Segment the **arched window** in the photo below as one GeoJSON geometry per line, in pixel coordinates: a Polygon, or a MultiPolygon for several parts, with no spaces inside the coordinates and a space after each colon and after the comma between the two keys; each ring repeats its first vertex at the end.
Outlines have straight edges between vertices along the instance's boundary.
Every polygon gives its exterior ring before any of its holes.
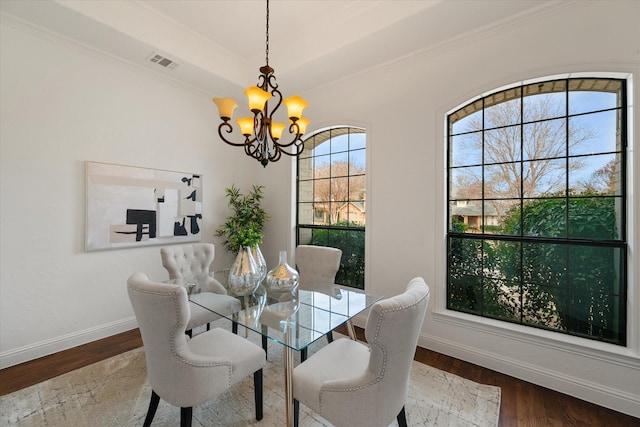
{"type": "Polygon", "coordinates": [[[298,157],[297,166],[297,244],[306,244],[337,247],[343,251],[341,266],[336,278],[337,283],[362,289],[364,285],[364,266],[366,207],[366,134],[364,129],[351,127],[331,127],[309,136],[305,141],[305,151],[298,157]]]}
{"type": "Polygon", "coordinates": [[[627,250],[626,221],[626,133],[627,125],[626,80],[598,77],[557,79],[517,85],[476,99],[447,115],[448,167],[448,253],[447,308],[453,310],[621,345],[626,345],[627,250]]]}

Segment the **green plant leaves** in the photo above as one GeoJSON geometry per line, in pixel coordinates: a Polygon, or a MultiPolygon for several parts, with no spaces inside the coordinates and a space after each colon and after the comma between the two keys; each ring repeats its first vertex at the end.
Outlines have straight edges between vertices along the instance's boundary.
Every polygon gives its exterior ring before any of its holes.
{"type": "Polygon", "coordinates": [[[262,232],[265,224],[269,220],[269,216],[261,206],[261,202],[264,196],[263,192],[265,187],[261,185],[254,185],[247,195],[243,194],[240,189],[234,184],[230,187],[225,188],[225,195],[227,199],[228,207],[233,210],[233,215],[227,217],[226,221],[215,231],[215,236],[220,237],[224,237],[223,245],[225,249],[232,253],[237,253],[242,246],[246,246],[251,247],[261,243],[263,238],[262,232]]]}

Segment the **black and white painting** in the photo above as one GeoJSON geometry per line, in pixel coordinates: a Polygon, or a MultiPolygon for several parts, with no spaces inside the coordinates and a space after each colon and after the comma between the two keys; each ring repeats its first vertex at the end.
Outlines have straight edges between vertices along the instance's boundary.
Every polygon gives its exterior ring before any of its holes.
{"type": "Polygon", "coordinates": [[[86,161],[86,251],[186,242],[201,241],[202,207],[202,178],[200,174],[179,172],[86,161]]]}

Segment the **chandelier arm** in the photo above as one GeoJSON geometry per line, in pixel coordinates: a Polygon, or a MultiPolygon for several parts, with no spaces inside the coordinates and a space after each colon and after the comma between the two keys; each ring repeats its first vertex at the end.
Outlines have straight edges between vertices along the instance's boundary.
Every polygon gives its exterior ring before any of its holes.
{"type": "Polygon", "coordinates": [[[275,70],[271,69],[272,71],[267,77],[269,86],[273,89],[272,93],[274,93],[274,91],[277,91],[281,98],[281,94],[279,91],[279,87],[275,74],[275,70]]]}
{"type": "Polygon", "coordinates": [[[218,128],[218,133],[221,139],[226,143],[233,146],[242,147],[252,144],[255,139],[251,140],[247,136],[244,143],[237,143],[229,140],[224,136],[222,132],[223,128],[226,128],[226,133],[232,133],[233,129],[232,125],[227,122],[222,122],[218,128]]]}
{"type": "Polygon", "coordinates": [[[268,80],[266,75],[265,74],[261,74],[258,79],[258,84],[257,82],[256,86],[268,92],[268,84],[266,83],[268,80]]]}
{"type": "Polygon", "coordinates": [[[245,153],[256,160],[261,161],[265,157],[264,150],[265,144],[258,139],[253,139],[252,144],[245,146],[245,153]]]}
{"type": "Polygon", "coordinates": [[[296,152],[291,153],[283,149],[278,150],[279,152],[291,157],[295,157],[300,155],[303,152],[304,148],[304,144],[300,144],[302,145],[295,145],[296,149],[296,152]]]}
{"type": "Polygon", "coordinates": [[[301,138],[301,135],[294,135],[294,139],[287,143],[282,143],[278,141],[273,144],[277,144],[280,148],[284,148],[289,147],[295,144],[296,146],[301,144],[300,143],[304,144],[301,138]]]}
{"type": "Polygon", "coordinates": [[[277,89],[277,84],[274,85],[271,81],[273,79],[275,82],[275,77],[276,76],[272,75],[269,78],[269,83],[270,87],[272,87],[271,93],[273,97],[277,99],[277,102],[274,108],[272,109],[270,115],[269,113],[269,118],[273,119],[273,116],[277,110],[278,110],[282,103],[282,96],[281,92],[277,89]]]}
{"type": "Polygon", "coordinates": [[[270,153],[268,157],[269,161],[274,162],[279,160],[280,159],[283,152],[280,148],[276,146],[272,153],[270,153]]]}
{"type": "Polygon", "coordinates": [[[304,142],[299,137],[287,144],[281,144],[276,142],[274,145],[277,146],[278,151],[280,151],[285,154],[289,156],[298,156],[303,152],[304,148],[304,142]],[[295,147],[295,152],[290,152],[285,149],[289,147],[295,147]]]}
{"type": "Polygon", "coordinates": [[[260,155],[256,154],[257,152],[258,145],[256,144],[252,144],[250,145],[245,146],[245,154],[246,154],[251,157],[258,159],[260,155]]]}

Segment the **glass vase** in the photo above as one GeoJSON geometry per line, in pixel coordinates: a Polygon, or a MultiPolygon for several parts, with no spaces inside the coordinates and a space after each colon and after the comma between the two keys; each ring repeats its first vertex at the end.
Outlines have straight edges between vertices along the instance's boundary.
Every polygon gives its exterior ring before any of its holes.
{"type": "Polygon", "coordinates": [[[273,269],[268,272],[266,280],[266,287],[271,292],[279,293],[294,292],[298,285],[298,280],[299,276],[298,272],[287,263],[287,251],[280,251],[279,256],[279,264],[273,269]]]}
{"type": "Polygon", "coordinates": [[[261,273],[254,259],[250,248],[242,246],[238,253],[234,262],[229,271],[228,281],[229,291],[236,296],[244,296],[253,294],[260,284],[261,273]]]}
{"type": "Polygon", "coordinates": [[[254,245],[251,249],[252,255],[260,271],[261,275],[260,280],[260,284],[266,278],[267,272],[267,266],[266,261],[260,249],[259,245],[254,245]]]}

